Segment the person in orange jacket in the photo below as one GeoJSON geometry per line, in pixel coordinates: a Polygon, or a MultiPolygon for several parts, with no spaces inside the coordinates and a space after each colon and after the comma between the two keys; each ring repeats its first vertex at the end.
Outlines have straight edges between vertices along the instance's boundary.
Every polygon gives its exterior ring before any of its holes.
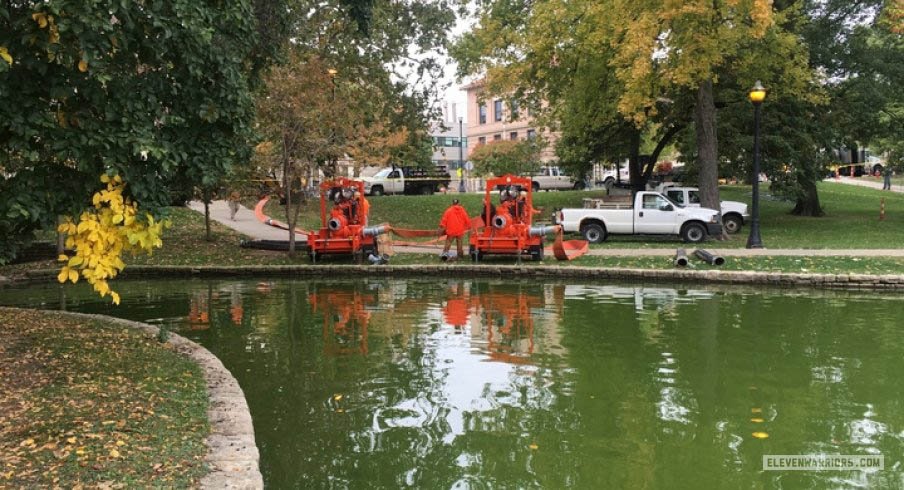
{"type": "Polygon", "coordinates": [[[446,261],[449,257],[449,252],[453,239],[457,244],[458,257],[463,257],[463,237],[470,227],[470,218],[467,212],[460,203],[458,199],[453,199],[452,204],[444,213],[439,224],[440,230],[440,234],[446,234],[446,241],[441,258],[446,261]]]}

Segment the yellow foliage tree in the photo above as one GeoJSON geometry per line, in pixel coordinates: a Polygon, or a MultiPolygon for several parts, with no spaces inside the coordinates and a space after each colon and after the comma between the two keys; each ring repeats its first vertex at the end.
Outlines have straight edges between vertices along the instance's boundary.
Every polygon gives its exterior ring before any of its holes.
{"type": "Polygon", "coordinates": [[[126,185],[118,175],[111,177],[105,174],[100,179],[107,187],[95,193],[92,200],[93,208],[82,212],[77,221],[68,216],[59,227],[59,231],[68,234],[66,246],[75,250],[75,256],[59,255],[59,261],[64,262],[57,279],[62,283],[69,281],[76,283],[81,276],[103,297],[110,295],[114,304],[120,304],[120,295],[110,288],[108,281],[116,277],[126,266],[121,257],[124,251],[136,254],[143,252],[151,254],[154,248],[162,247],[161,236],[164,228],[169,226],[168,220],[156,221],[152,215],[146,214],[146,221],[139,220],[138,204],[122,195],[126,185]]]}

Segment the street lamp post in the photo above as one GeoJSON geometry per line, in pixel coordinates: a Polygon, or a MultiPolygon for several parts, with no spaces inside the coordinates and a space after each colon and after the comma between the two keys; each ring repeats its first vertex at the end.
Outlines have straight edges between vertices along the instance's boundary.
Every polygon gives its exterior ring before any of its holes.
{"type": "Polygon", "coordinates": [[[755,112],[754,141],[754,160],[752,174],[752,216],[750,230],[746,248],[750,249],[759,248],[764,248],[760,235],[759,220],[759,185],[760,163],[760,115],[761,105],[766,96],[766,91],[759,79],[749,93],[749,99],[754,106],[755,112]]]}
{"type": "Polygon", "coordinates": [[[463,118],[459,117],[459,169],[460,173],[459,192],[461,193],[465,192],[464,175],[464,169],[463,138],[463,118]]]}
{"type": "MultiPolygon", "coordinates": [[[[331,109],[335,115],[336,78],[338,74],[338,70],[334,68],[329,68],[327,71],[332,83],[331,98],[331,109]]],[[[332,123],[330,138],[330,145],[335,144],[336,121],[334,116],[332,123]]],[[[338,177],[338,156],[334,153],[332,165],[334,177],[338,177]]]]}

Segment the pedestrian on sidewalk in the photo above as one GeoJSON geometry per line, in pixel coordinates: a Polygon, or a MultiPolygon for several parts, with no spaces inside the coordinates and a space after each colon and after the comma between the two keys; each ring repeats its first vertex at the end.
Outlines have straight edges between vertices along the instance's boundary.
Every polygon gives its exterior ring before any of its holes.
{"type": "Polygon", "coordinates": [[[440,235],[446,234],[445,246],[441,255],[441,260],[449,260],[449,252],[453,239],[457,244],[457,253],[459,258],[463,256],[463,245],[462,240],[470,225],[470,218],[467,212],[460,203],[459,199],[453,199],[452,204],[444,213],[439,224],[440,230],[440,235]]]}
{"type": "Polygon", "coordinates": [[[891,190],[891,177],[895,174],[890,165],[886,165],[884,172],[884,177],[883,190],[891,190]]]}
{"type": "Polygon", "coordinates": [[[230,219],[235,222],[235,217],[239,209],[241,195],[238,190],[234,190],[228,195],[227,200],[230,212],[230,219]]]}

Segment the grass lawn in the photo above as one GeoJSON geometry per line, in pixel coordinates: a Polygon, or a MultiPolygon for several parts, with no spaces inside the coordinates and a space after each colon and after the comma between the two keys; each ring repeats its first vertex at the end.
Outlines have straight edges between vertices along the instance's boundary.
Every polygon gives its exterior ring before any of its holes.
{"type": "MultiPolygon", "coordinates": [[[[904,194],[884,192],[868,188],[830,183],[819,183],[819,194],[826,216],[819,218],[798,217],[789,214],[794,204],[771,196],[766,186],[761,197],[761,237],[767,248],[838,249],[861,248],[897,248],[904,244],[904,194]],[[886,198],[886,221],[878,221],[880,198],[886,198]]],[[[440,217],[453,198],[459,198],[471,215],[479,214],[482,204],[483,194],[451,194],[427,196],[390,196],[370,197],[372,223],[388,222],[399,228],[436,229],[440,217]]],[[[565,191],[561,192],[540,192],[534,195],[535,207],[544,209],[540,217],[546,222],[555,208],[581,206],[584,197],[601,197],[605,191],[565,191]]],[[[681,242],[676,238],[616,236],[593,248],[674,248],[681,242]]],[[[726,186],[721,189],[722,199],[751,203],[751,192],[749,186],[726,186]]],[[[707,243],[712,248],[744,248],[750,225],[745,225],[741,232],[724,241],[707,243]]],[[[308,229],[319,226],[319,202],[302,210],[298,226],[308,229]]],[[[284,220],[284,210],[275,202],[269,202],[265,210],[272,218],[284,220]]]]}
{"type": "MultiPolygon", "coordinates": [[[[162,248],[157,250],[151,255],[125,256],[124,261],[131,265],[267,265],[304,264],[308,262],[305,256],[298,254],[295,259],[290,259],[286,253],[239,248],[240,240],[249,238],[217,222],[211,222],[211,241],[205,241],[204,216],[187,208],[168,208],[168,217],[172,222],[172,226],[164,232],[162,248]]],[[[15,275],[30,270],[59,268],[59,263],[52,260],[9,265],[0,267],[0,275],[15,275]]]]}
{"type": "Polygon", "coordinates": [[[113,488],[195,486],[206,471],[203,460],[206,450],[204,440],[209,430],[206,417],[208,402],[202,371],[196,364],[169,350],[155,340],[120,326],[82,320],[52,313],[0,309],[0,435],[0,488],[38,488],[95,486],[113,488]]]}
{"type": "MultiPolygon", "coordinates": [[[[793,203],[775,199],[767,194],[762,199],[762,239],[768,248],[839,249],[861,248],[865,249],[900,248],[904,240],[904,195],[840,184],[820,184],[820,198],[827,215],[820,218],[806,218],[789,215],[793,203]],[[878,221],[879,200],[884,197],[886,201],[886,221],[878,221]]],[[[165,232],[163,248],[152,255],[126,258],[128,264],[157,265],[269,265],[308,264],[307,258],[300,254],[291,259],[285,253],[242,249],[237,246],[243,236],[220,224],[213,223],[213,241],[205,242],[203,216],[184,208],[170,208],[170,217],[175,225],[165,232]]],[[[479,212],[482,202],[482,194],[407,196],[370,197],[373,223],[389,222],[400,228],[435,229],[442,212],[456,196],[472,214],[479,212]]],[[[780,270],[798,272],[874,272],[901,273],[904,269],[901,260],[888,258],[836,258],[763,257],[744,259],[730,259],[725,269],[752,270],[780,270]]],[[[555,207],[580,206],[582,198],[602,195],[602,191],[565,191],[536,193],[535,206],[545,209],[543,215],[548,217],[555,207]]],[[[588,256],[568,265],[654,268],[671,267],[671,261],[661,258],[592,257],[588,256]]],[[[678,239],[641,237],[614,237],[602,244],[594,245],[594,249],[619,248],[676,248],[683,245],[678,239]]],[[[749,228],[745,226],[740,234],[731,236],[726,241],[710,241],[704,245],[710,248],[744,248],[749,228]]],[[[58,267],[54,261],[0,267],[0,275],[12,275],[26,270],[58,267]]],[[[750,202],[750,188],[741,186],[729,186],[722,189],[722,199],[750,202]]],[[[405,255],[394,258],[393,263],[436,263],[436,256],[405,255]]],[[[319,223],[319,206],[303,209],[301,225],[309,227],[319,223]]],[[[274,202],[268,204],[267,211],[274,218],[283,219],[281,208],[274,202]]]]}

